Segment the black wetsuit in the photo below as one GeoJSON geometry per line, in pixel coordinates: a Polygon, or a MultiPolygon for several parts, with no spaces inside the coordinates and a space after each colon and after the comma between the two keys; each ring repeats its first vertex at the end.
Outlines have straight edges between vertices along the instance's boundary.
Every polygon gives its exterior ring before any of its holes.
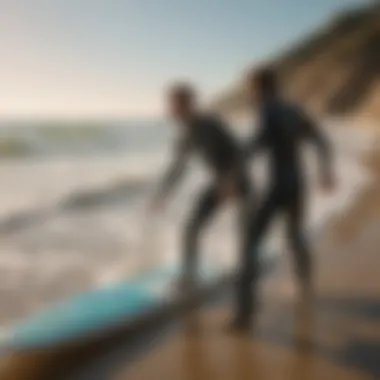
{"type": "Polygon", "coordinates": [[[331,164],[331,151],[327,139],[308,116],[297,107],[280,100],[273,99],[264,103],[260,111],[260,124],[258,132],[248,146],[248,155],[252,155],[261,150],[265,150],[269,157],[269,186],[264,198],[248,223],[248,229],[242,255],[238,281],[238,317],[247,317],[252,313],[256,295],[252,293],[252,286],[258,281],[258,257],[257,250],[270,224],[278,213],[284,213],[286,218],[288,239],[295,256],[296,271],[299,279],[303,285],[309,285],[311,274],[311,261],[309,249],[303,232],[304,220],[305,187],[300,148],[307,141],[314,143],[318,149],[322,173],[325,176],[330,176],[331,164]]]}
{"type": "Polygon", "coordinates": [[[241,145],[234,137],[221,119],[210,115],[199,115],[188,125],[183,126],[183,135],[176,143],[174,149],[174,159],[163,181],[159,196],[167,195],[181,176],[188,160],[193,153],[198,154],[213,174],[213,180],[200,195],[194,210],[188,220],[183,241],[184,273],[191,278],[195,275],[197,256],[197,245],[199,233],[214,214],[220,204],[220,192],[225,180],[234,180],[237,187],[239,200],[242,205],[242,213],[247,210],[250,194],[249,182],[242,164],[243,152],[241,145]]]}

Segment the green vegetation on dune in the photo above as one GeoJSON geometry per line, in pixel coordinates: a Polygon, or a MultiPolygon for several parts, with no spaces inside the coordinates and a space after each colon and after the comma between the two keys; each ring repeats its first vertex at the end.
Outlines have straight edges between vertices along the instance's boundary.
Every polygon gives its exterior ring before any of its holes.
{"type": "MultiPolygon", "coordinates": [[[[376,4],[341,13],[321,29],[267,63],[276,69],[284,83],[295,98],[307,105],[317,106],[316,111],[324,113],[342,115],[360,113],[364,108],[368,115],[376,116],[379,105],[376,99],[380,94],[380,2],[376,4]],[[333,80],[344,75],[344,80],[333,80]]],[[[241,83],[229,91],[224,92],[213,102],[213,106],[217,109],[228,112],[237,112],[246,110],[244,87],[241,83]]],[[[246,72],[255,72],[256,66],[246,72]]]]}
{"type": "Polygon", "coordinates": [[[358,31],[362,31],[368,22],[368,12],[367,8],[362,10],[359,10],[344,12],[336,17],[318,33],[315,33],[309,38],[292,48],[281,57],[279,58],[277,63],[280,67],[296,65],[315,56],[338,43],[343,39],[349,39],[358,31]]]}

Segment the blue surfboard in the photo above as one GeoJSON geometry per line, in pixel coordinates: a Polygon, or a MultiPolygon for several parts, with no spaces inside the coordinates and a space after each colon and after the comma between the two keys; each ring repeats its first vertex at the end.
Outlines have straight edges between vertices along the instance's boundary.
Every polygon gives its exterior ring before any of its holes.
{"type": "MultiPolygon", "coordinates": [[[[171,288],[173,280],[178,273],[177,269],[163,266],[163,267],[152,270],[134,279],[103,288],[80,294],[74,298],[58,303],[47,309],[33,316],[3,332],[0,339],[2,348],[10,351],[42,349],[55,347],[72,342],[89,338],[93,335],[120,323],[124,325],[137,321],[139,317],[154,311],[165,304],[169,305],[177,301],[180,295],[173,295],[171,288]]],[[[200,285],[205,287],[223,276],[222,271],[213,266],[203,266],[200,272],[200,285]]]]}

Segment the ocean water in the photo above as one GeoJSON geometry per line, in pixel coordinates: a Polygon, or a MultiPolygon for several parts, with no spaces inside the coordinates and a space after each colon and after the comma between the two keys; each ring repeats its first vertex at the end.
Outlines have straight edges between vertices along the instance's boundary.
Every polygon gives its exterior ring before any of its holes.
{"type": "MultiPolygon", "coordinates": [[[[48,122],[4,122],[0,124],[0,166],[2,206],[0,210],[0,304],[8,306],[0,309],[0,324],[7,324],[31,314],[52,303],[92,287],[105,286],[136,274],[161,262],[175,262],[179,259],[181,230],[198,191],[209,179],[195,158],[186,177],[162,214],[154,216],[147,214],[147,205],[154,188],[170,157],[171,127],[165,121],[107,121],[94,123],[48,122]]],[[[310,203],[307,225],[311,238],[316,238],[329,218],[346,210],[358,194],[371,180],[371,175],[361,161],[364,155],[374,146],[374,136],[362,129],[342,121],[326,121],[324,125],[334,145],[339,183],[337,191],[329,196],[321,193],[316,185],[316,161],[311,148],[306,150],[307,173],[310,178],[310,203]]],[[[237,243],[236,208],[232,203],[221,211],[210,226],[202,242],[202,257],[230,269],[235,264],[237,243]]],[[[283,254],[284,239],[279,218],[262,248],[262,258],[283,254]]],[[[259,189],[265,188],[265,156],[252,164],[252,174],[259,189]]],[[[235,130],[242,139],[251,132],[245,124],[235,130]]]]}

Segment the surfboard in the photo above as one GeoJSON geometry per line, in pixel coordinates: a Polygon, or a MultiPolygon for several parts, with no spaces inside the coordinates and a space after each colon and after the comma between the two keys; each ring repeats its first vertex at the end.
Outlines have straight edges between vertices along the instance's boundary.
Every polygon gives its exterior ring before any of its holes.
{"type": "MultiPolygon", "coordinates": [[[[161,266],[133,279],[83,293],[72,298],[56,304],[2,332],[0,339],[2,350],[13,351],[37,350],[57,347],[74,342],[89,339],[95,334],[119,324],[127,325],[134,323],[144,316],[155,313],[158,309],[172,306],[176,303],[183,301],[184,295],[173,292],[173,280],[177,277],[179,272],[175,267],[161,266]]],[[[215,265],[203,265],[200,272],[198,289],[205,289],[223,278],[223,271],[215,265]]]]}

